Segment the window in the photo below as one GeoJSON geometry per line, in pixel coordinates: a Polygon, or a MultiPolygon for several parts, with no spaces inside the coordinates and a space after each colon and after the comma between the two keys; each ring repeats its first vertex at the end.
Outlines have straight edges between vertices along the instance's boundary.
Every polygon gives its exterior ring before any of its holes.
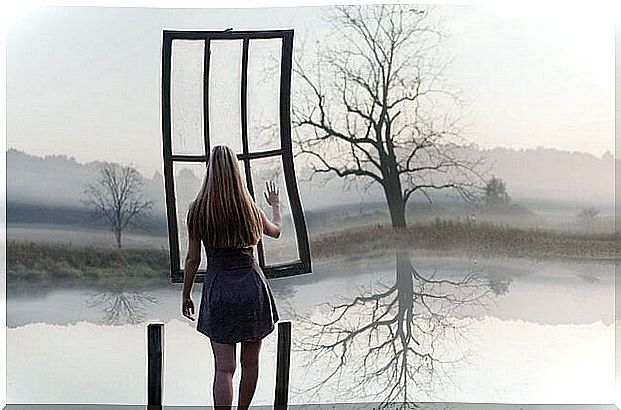
{"type": "MultiPolygon", "coordinates": [[[[162,125],[164,170],[171,264],[171,283],[180,283],[183,279],[183,263],[187,250],[187,236],[186,217],[189,203],[199,191],[212,145],[224,143],[235,149],[249,192],[270,218],[272,209],[266,204],[262,194],[267,180],[273,180],[280,189],[282,224],[282,235],[277,239],[264,236],[255,248],[259,263],[267,277],[283,277],[311,272],[310,252],[306,226],[296,181],[291,140],[290,101],[293,30],[263,31],[178,31],[164,30],[162,54],[162,125]]],[[[202,282],[206,269],[206,256],[202,247],[201,264],[197,273],[197,280],[202,282]]]]}

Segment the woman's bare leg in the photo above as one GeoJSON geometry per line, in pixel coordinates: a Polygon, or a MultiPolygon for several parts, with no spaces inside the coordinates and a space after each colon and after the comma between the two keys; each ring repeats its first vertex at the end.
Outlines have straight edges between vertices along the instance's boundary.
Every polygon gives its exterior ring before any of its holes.
{"type": "Polygon", "coordinates": [[[238,409],[248,409],[254,395],[258,378],[259,364],[259,354],[262,340],[256,341],[241,341],[241,359],[242,371],[239,389],[238,409]]]}
{"type": "Polygon", "coordinates": [[[212,349],[214,354],[215,368],[215,374],[213,386],[213,392],[214,406],[216,410],[225,409],[231,409],[233,398],[233,391],[232,380],[236,367],[236,344],[221,343],[211,340],[212,349]]]}

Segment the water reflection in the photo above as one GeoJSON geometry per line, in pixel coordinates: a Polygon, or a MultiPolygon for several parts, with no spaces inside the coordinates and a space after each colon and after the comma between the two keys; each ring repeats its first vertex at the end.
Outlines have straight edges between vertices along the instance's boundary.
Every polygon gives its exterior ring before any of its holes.
{"type": "Polygon", "coordinates": [[[436,270],[425,274],[414,267],[408,249],[396,249],[395,254],[396,267],[394,280],[375,280],[366,288],[358,287],[354,297],[341,297],[342,303],[325,302],[323,311],[303,315],[293,311],[296,325],[304,336],[293,340],[294,349],[305,354],[304,360],[309,376],[317,369],[319,381],[293,390],[294,395],[311,394],[306,400],[317,397],[324,388],[334,388],[344,397],[380,402],[378,410],[402,401],[402,408],[415,407],[413,399],[420,399],[422,393],[433,391],[437,384],[448,378],[450,365],[458,365],[463,358],[452,353],[451,344],[457,343],[467,329],[468,323],[456,318],[460,310],[474,306],[486,309],[494,296],[508,290],[508,281],[492,281],[477,268],[461,274],[443,275],[436,270]]]}
{"type": "Polygon", "coordinates": [[[103,315],[102,320],[98,323],[107,325],[118,324],[136,324],[148,321],[149,305],[153,306],[158,303],[158,299],[151,295],[146,291],[131,289],[128,286],[116,285],[92,292],[88,292],[85,304],[90,308],[103,310],[103,315]]]}
{"type": "MultiPolygon", "coordinates": [[[[270,280],[284,320],[291,320],[294,346],[291,357],[290,398],[291,404],[348,402],[348,408],[359,408],[362,396],[348,392],[365,391],[373,408],[379,400],[424,401],[426,396],[437,402],[582,402],[613,402],[614,368],[614,265],[589,262],[546,261],[538,263],[524,259],[489,259],[430,255],[418,251],[409,258],[413,264],[408,275],[394,254],[370,254],[346,260],[318,261],[313,274],[270,280]],[[336,372],[318,391],[319,399],[296,394],[336,372]],[[433,346],[434,367],[430,370],[427,362],[403,348],[429,353],[433,346]],[[292,307],[305,314],[306,321],[292,317],[292,307]],[[584,282],[582,274],[600,278],[594,283],[584,282]],[[340,341],[333,352],[321,346],[340,341]],[[433,283],[446,279],[464,286],[433,283]],[[494,296],[508,290],[502,297],[494,296]]],[[[144,403],[145,395],[146,321],[164,322],[166,341],[164,394],[165,404],[208,405],[211,397],[209,383],[214,371],[210,344],[180,312],[181,284],[171,285],[166,278],[154,283],[140,276],[113,287],[98,283],[58,282],[42,287],[26,282],[19,292],[7,291],[7,401],[13,403],[144,403]],[[108,326],[100,324],[107,316],[100,308],[118,307],[118,322],[129,321],[124,304],[128,305],[137,322],[146,308],[149,316],[137,325],[108,326]],[[87,308],[88,291],[108,302],[87,308]],[[157,298],[157,303],[134,301],[133,290],[138,297],[157,298]]],[[[265,342],[255,404],[265,405],[273,402],[277,338],[276,331],[265,342]]],[[[198,303],[203,285],[196,284],[192,298],[198,303]]]]}

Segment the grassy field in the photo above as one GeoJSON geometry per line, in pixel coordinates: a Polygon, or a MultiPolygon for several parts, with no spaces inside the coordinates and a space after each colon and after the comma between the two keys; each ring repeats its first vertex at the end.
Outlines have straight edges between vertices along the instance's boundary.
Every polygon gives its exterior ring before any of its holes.
{"type": "MultiPolygon", "coordinates": [[[[603,233],[591,234],[551,230],[518,228],[485,222],[472,224],[450,220],[436,220],[412,224],[405,231],[395,232],[390,225],[377,224],[370,226],[351,228],[336,232],[315,234],[310,237],[312,257],[316,260],[328,260],[347,256],[380,254],[396,247],[433,250],[443,253],[466,253],[481,256],[500,256],[537,258],[566,258],[590,260],[614,260],[619,253],[619,236],[603,233]]],[[[113,280],[139,280],[143,283],[168,280],[169,255],[167,250],[131,248],[116,249],[108,247],[85,246],[16,240],[10,240],[7,244],[7,281],[9,285],[18,282],[41,282],[45,283],[68,282],[98,282],[109,283],[113,280]]]]}
{"type": "Polygon", "coordinates": [[[119,249],[38,242],[31,242],[11,240],[7,242],[7,281],[9,285],[15,281],[38,282],[69,282],[74,279],[86,282],[107,282],[117,278],[160,281],[168,276],[169,256],[167,251],[152,249],[123,248],[119,249]]]}
{"type": "Polygon", "coordinates": [[[313,237],[311,242],[313,255],[321,259],[340,256],[367,253],[386,248],[405,247],[455,253],[465,253],[483,256],[493,256],[526,257],[539,259],[550,258],[565,258],[593,260],[613,260],[620,250],[619,236],[612,233],[585,233],[533,228],[522,228],[485,222],[473,223],[437,219],[433,221],[410,224],[406,230],[395,232],[391,226],[378,224],[374,226],[348,229],[334,233],[321,234],[313,237]]]}

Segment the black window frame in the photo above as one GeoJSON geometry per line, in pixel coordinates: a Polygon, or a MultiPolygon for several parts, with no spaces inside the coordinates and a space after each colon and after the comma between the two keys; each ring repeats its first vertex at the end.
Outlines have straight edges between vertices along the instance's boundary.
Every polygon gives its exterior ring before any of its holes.
{"type": "MultiPolygon", "coordinates": [[[[252,197],[256,200],[252,181],[251,160],[272,157],[281,157],[283,170],[296,237],[299,258],[295,261],[266,265],[262,238],[257,245],[259,263],[267,278],[285,277],[311,273],[312,269],[310,249],[307,229],[296,180],[292,149],[290,103],[292,58],[294,29],[283,30],[233,31],[234,30],[214,31],[163,30],[161,78],[162,128],[164,172],[170,255],[170,283],[182,283],[184,273],[181,266],[173,167],[174,162],[202,162],[207,165],[210,151],[208,102],[209,94],[210,40],[242,40],[241,95],[241,125],[242,153],[237,154],[237,159],[244,161],[247,187],[252,197]],[[173,40],[204,40],[203,107],[204,155],[172,154],[171,85],[171,61],[173,40]],[[249,153],[248,144],[247,76],[248,72],[248,52],[250,39],[281,39],[280,94],[279,120],[280,130],[280,148],[249,153]]],[[[206,271],[199,269],[194,280],[202,283],[206,271]]]]}

